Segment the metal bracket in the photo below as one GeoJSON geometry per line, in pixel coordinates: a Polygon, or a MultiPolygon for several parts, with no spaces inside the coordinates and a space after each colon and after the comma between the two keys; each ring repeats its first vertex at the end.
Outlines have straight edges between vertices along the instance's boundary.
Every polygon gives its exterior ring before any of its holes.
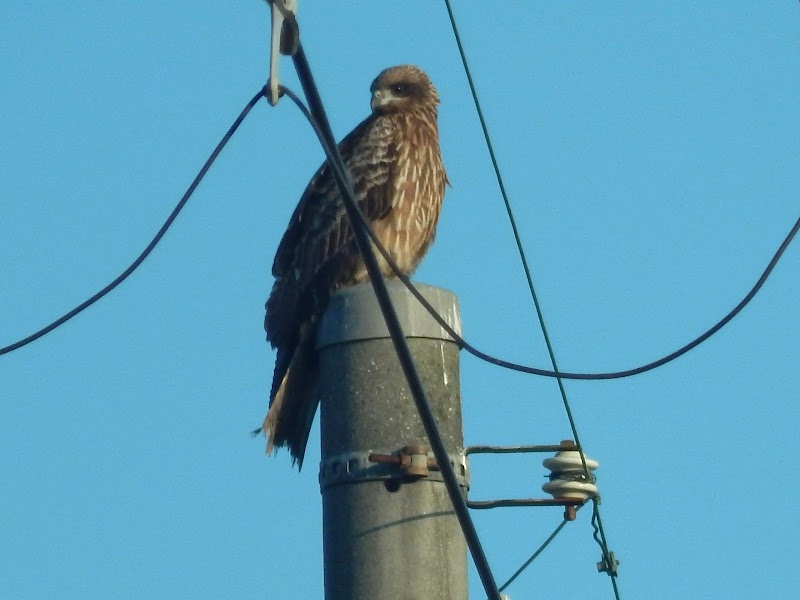
{"type": "MultiPolygon", "coordinates": [[[[514,499],[484,500],[480,501],[467,499],[467,507],[474,509],[488,509],[505,507],[556,506],[565,506],[564,518],[568,520],[575,520],[578,508],[586,504],[587,498],[573,497],[559,497],[554,499],[540,498],[514,499]]],[[[564,440],[560,444],[554,445],[487,446],[472,446],[465,448],[464,454],[499,454],[522,453],[540,453],[574,451],[578,449],[574,441],[570,440],[564,440]]]]}
{"type": "MultiPolygon", "coordinates": [[[[337,485],[379,480],[392,480],[398,483],[409,483],[423,479],[431,481],[443,481],[434,456],[426,446],[407,446],[397,451],[376,452],[372,451],[346,453],[326,459],[320,463],[319,480],[321,490],[337,485]]],[[[469,470],[465,454],[449,454],[449,458],[459,484],[463,488],[469,489],[469,470]]]]}
{"type": "Polygon", "coordinates": [[[297,0],[264,0],[270,5],[271,15],[270,75],[268,82],[269,93],[267,98],[271,105],[275,106],[278,102],[280,97],[279,86],[279,64],[280,54],[293,55],[299,49],[299,29],[296,19],[297,0]]]}

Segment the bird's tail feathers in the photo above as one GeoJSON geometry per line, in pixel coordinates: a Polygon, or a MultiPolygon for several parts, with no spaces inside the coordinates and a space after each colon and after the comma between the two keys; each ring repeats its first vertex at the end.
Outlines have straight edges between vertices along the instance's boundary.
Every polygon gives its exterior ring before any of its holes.
{"type": "Polygon", "coordinates": [[[276,362],[276,373],[269,410],[263,422],[262,429],[267,437],[266,453],[271,454],[276,447],[287,446],[293,459],[301,468],[310,431],[319,401],[317,392],[316,355],[314,347],[317,318],[310,319],[300,327],[297,344],[288,360],[280,356],[276,362]]]}

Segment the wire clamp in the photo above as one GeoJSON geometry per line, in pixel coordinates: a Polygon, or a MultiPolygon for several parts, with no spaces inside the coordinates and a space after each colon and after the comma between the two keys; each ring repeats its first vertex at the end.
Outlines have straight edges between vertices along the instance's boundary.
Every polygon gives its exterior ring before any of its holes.
{"type": "Polygon", "coordinates": [[[601,561],[597,563],[597,569],[600,573],[604,572],[612,577],[616,577],[618,575],[617,568],[620,562],[615,557],[613,552],[610,551],[601,557],[601,561]]]}
{"type": "Polygon", "coordinates": [[[270,73],[267,86],[268,90],[267,99],[272,106],[277,105],[280,97],[279,84],[279,60],[281,54],[291,56],[297,52],[299,45],[299,29],[296,19],[297,0],[264,0],[270,5],[271,15],[270,73]]]}

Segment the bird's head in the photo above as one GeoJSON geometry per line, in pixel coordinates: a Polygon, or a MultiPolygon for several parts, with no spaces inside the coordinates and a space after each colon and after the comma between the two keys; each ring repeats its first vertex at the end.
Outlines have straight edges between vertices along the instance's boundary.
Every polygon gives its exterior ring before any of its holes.
{"type": "Polygon", "coordinates": [[[438,93],[428,77],[422,70],[415,66],[409,65],[402,65],[386,69],[379,74],[373,82],[370,88],[372,94],[371,99],[371,107],[373,112],[383,114],[421,107],[435,109],[439,102],[438,93]]]}

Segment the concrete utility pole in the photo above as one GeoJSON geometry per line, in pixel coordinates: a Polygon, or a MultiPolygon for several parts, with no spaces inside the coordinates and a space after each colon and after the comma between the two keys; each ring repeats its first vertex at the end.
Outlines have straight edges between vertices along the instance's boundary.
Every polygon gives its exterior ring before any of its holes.
{"type": "MultiPolygon", "coordinates": [[[[466,544],[443,482],[437,470],[427,471],[429,443],[397,358],[370,283],[343,290],[333,298],[321,322],[317,341],[320,369],[322,457],[320,478],[323,506],[325,600],[465,600],[467,596],[466,544]],[[397,464],[404,453],[406,467],[397,464]]],[[[464,458],[459,383],[458,347],[400,282],[386,282],[453,465],[466,494],[468,475],[464,458]]],[[[420,285],[423,294],[456,331],[461,332],[457,298],[446,290],[420,285]]]]}

